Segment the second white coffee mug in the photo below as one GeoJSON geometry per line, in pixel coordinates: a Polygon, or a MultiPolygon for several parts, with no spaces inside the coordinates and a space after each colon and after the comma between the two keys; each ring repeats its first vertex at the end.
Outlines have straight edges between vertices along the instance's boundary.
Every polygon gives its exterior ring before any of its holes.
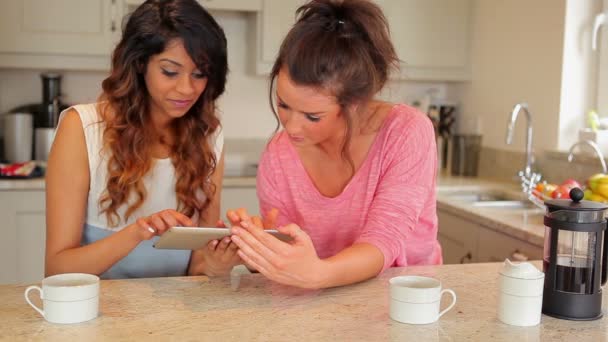
{"type": "Polygon", "coordinates": [[[48,321],[52,323],[68,324],[88,321],[98,316],[99,302],[99,278],[95,275],[80,273],[68,273],[51,276],[42,280],[42,287],[34,286],[29,286],[25,291],[24,295],[27,303],[37,311],[48,321]],[[29,300],[29,293],[34,290],[38,291],[43,304],[42,308],[38,307],[29,300]]]}
{"type": "Polygon", "coordinates": [[[390,279],[390,317],[394,320],[404,323],[415,324],[427,324],[435,322],[444,314],[450,310],[456,303],[456,295],[454,291],[450,289],[443,289],[440,281],[433,278],[418,276],[398,276],[390,279]],[[440,306],[441,298],[444,293],[449,293],[453,298],[451,303],[447,308],[440,312],[440,306]]]}

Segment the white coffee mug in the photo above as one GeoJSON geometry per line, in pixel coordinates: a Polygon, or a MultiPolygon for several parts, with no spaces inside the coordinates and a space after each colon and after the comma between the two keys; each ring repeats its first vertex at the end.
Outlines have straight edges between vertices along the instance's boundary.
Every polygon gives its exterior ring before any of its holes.
{"type": "Polygon", "coordinates": [[[456,295],[454,291],[450,289],[443,289],[440,281],[436,279],[422,276],[398,276],[390,279],[390,317],[394,320],[404,323],[413,324],[427,324],[435,322],[455,305],[456,301],[456,295]],[[441,298],[444,293],[450,293],[453,299],[451,303],[447,308],[440,312],[440,306],[441,298]]]}
{"type": "Polygon", "coordinates": [[[37,286],[29,286],[25,291],[24,295],[27,303],[42,315],[48,322],[64,324],[84,322],[98,317],[99,299],[99,278],[95,275],[80,273],[67,273],[51,276],[42,280],[42,288],[37,286]],[[33,304],[30,300],[28,295],[31,290],[37,290],[43,303],[42,309],[33,304]]]}

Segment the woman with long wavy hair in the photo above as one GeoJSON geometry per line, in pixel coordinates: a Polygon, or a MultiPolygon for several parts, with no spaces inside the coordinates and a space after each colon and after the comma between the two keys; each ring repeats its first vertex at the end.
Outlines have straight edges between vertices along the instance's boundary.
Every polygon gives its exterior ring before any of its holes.
{"type": "Polygon", "coordinates": [[[212,275],[228,273],[234,264],[240,263],[235,246],[229,239],[214,241],[204,248],[196,251],[153,250],[153,242],[171,226],[215,225],[219,219],[219,202],[223,172],[223,137],[216,111],[216,100],[224,91],[228,69],[225,34],[215,20],[194,0],[147,0],[132,13],[124,28],[122,38],[113,52],[111,74],[102,83],[103,92],[98,103],[73,106],[62,113],[49,160],[46,179],[47,227],[46,260],[46,274],[77,272],[97,274],[104,278],[154,277],[203,274],[212,275]]]}

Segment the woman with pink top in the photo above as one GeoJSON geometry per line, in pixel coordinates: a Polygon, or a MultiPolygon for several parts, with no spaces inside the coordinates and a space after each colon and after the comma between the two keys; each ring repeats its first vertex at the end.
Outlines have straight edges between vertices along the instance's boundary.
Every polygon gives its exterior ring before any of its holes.
{"type": "Polygon", "coordinates": [[[232,238],[243,261],[269,278],[280,283],[308,288],[324,288],[354,283],[376,276],[390,266],[442,264],[441,248],[437,240],[437,222],[435,193],[436,149],[432,124],[424,114],[404,104],[393,104],[373,99],[387,81],[391,68],[397,66],[399,61],[389,37],[387,22],[378,6],[367,0],[314,0],[297,9],[298,20],[284,40],[271,74],[271,103],[282,128],[270,141],[261,157],[257,178],[257,190],[261,213],[268,213],[265,225],[242,210],[228,212],[234,234],[232,238]],[[293,237],[290,243],[280,241],[260,229],[275,225],[278,230],[293,237]]]}

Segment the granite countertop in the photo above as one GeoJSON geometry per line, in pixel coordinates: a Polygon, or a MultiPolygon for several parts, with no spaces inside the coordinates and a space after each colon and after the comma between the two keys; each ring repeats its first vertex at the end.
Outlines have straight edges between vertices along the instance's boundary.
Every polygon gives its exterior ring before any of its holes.
{"type": "Polygon", "coordinates": [[[443,176],[439,178],[437,189],[437,208],[471,221],[475,222],[496,231],[540,247],[544,247],[544,237],[545,227],[543,222],[544,210],[529,203],[529,207],[522,208],[476,207],[469,202],[455,199],[449,195],[455,192],[473,193],[478,192],[496,192],[513,199],[523,200],[525,204],[529,202],[516,182],[503,182],[474,178],[443,176]]]}
{"type": "MultiPolygon", "coordinates": [[[[158,339],[229,341],[233,340],[296,341],[342,340],[347,341],[405,341],[411,339],[419,341],[541,341],[598,341],[605,340],[608,333],[607,317],[594,321],[575,321],[561,320],[543,315],[540,325],[532,327],[517,327],[504,324],[497,320],[498,273],[501,263],[391,268],[378,277],[361,283],[337,288],[313,291],[279,285],[258,274],[241,276],[238,289],[232,290],[230,278],[185,277],[120,280],[105,280],[101,282],[100,317],[92,321],[73,325],[56,325],[48,323],[24,301],[23,295],[26,285],[0,285],[0,336],[7,340],[34,340],[89,341],[158,339]],[[442,281],[444,288],[452,288],[458,295],[456,306],[442,317],[439,322],[427,325],[410,325],[392,321],[389,317],[389,289],[388,280],[392,277],[405,274],[431,276],[442,281]]],[[[447,296],[441,308],[447,306],[447,296]]],[[[604,303],[608,299],[604,292],[604,303]]]]}

